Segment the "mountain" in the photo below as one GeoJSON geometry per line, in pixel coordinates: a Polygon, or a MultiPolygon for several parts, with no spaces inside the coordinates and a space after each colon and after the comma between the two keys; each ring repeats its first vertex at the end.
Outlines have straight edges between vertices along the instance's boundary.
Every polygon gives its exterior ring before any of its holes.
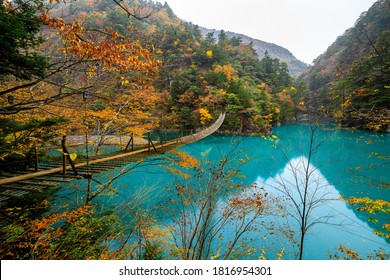
{"type": "Polygon", "coordinates": [[[390,0],[379,0],[368,11],[361,14],[360,18],[356,21],[355,26],[345,31],[327,50],[315,60],[312,66],[306,69],[299,79],[307,84],[310,91],[305,104],[316,112],[336,119],[346,126],[377,131],[389,131],[390,125],[390,0]]]}
{"type": "MultiPolygon", "coordinates": [[[[286,62],[288,66],[289,72],[292,77],[298,77],[309,65],[301,61],[294,56],[290,51],[285,48],[275,44],[262,41],[262,40],[255,39],[245,35],[232,32],[226,30],[226,35],[230,38],[236,37],[241,39],[243,43],[248,44],[252,44],[252,46],[255,50],[258,55],[259,59],[263,59],[267,51],[270,57],[279,59],[282,62],[286,62]]],[[[205,36],[209,33],[214,33],[214,38],[218,38],[220,31],[214,29],[210,29],[202,27],[199,27],[203,35],[205,36]]]]}

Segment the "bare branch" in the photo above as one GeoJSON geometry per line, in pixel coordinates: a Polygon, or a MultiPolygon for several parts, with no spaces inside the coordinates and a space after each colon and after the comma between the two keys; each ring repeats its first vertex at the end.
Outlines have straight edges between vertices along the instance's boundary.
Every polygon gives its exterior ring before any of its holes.
{"type": "Polygon", "coordinates": [[[136,19],[141,21],[150,17],[157,12],[158,12],[155,8],[148,6],[144,6],[130,7],[122,0],[111,0],[118,6],[126,13],[128,17],[132,17],[136,19]]]}

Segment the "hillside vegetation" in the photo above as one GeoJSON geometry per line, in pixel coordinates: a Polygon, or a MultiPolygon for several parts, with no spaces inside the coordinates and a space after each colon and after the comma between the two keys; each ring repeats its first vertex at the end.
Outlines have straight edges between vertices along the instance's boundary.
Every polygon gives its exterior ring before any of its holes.
{"type": "Polygon", "coordinates": [[[286,120],[294,119],[303,108],[299,94],[300,88],[289,75],[288,65],[264,52],[260,61],[253,45],[244,42],[242,38],[229,36],[222,30],[217,35],[210,33],[203,36],[199,27],[183,21],[176,17],[169,5],[151,1],[135,1],[85,0],[66,2],[17,0],[13,2],[1,1],[2,26],[0,71],[0,112],[1,116],[0,135],[0,158],[27,156],[33,146],[45,145],[51,139],[63,134],[76,135],[92,134],[101,136],[97,144],[103,144],[105,135],[141,135],[152,130],[194,130],[210,124],[224,109],[227,113],[227,118],[222,128],[226,133],[269,133],[272,126],[286,120]]]}
{"type": "Polygon", "coordinates": [[[327,51],[316,59],[313,66],[306,70],[300,79],[306,81],[311,91],[306,101],[310,108],[320,115],[334,118],[342,122],[345,126],[380,131],[389,131],[390,119],[390,0],[379,0],[369,10],[361,15],[354,27],[349,29],[330,46],[327,51]]]}

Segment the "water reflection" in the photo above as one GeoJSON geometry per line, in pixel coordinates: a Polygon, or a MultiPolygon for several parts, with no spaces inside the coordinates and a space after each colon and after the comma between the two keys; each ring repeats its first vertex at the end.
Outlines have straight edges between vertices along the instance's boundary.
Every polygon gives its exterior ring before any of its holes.
{"type": "MultiPolygon", "coordinates": [[[[277,138],[213,136],[183,147],[183,150],[196,157],[203,163],[218,164],[223,156],[232,149],[236,149],[234,156],[229,158],[232,163],[232,168],[239,169],[245,177],[236,178],[239,184],[249,186],[255,182],[258,187],[265,186],[270,196],[270,201],[274,208],[269,208],[269,214],[262,216],[263,221],[267,222],[261,233],[257,232],[252,236],[245,236],[247,240],[253,239],[251,246],[259,251],[264,248],[270,259],[275,259],[277,254],[284,248],[285,258],[296,259],[297,246],[294,247],[289,235],[290,231],[299,231],[299,225],[295,218],[297,214],[291,199],[300,200],[299,192],[304,188],[306,166],[310,175],[308,196],[312,202],[309,223],[316,223],[309,231],[305,242],[304,259],[327,259],[327,253],[333,253],[340,244],[358,251],[363,257],[381,247],[390,254],[389,243],[373,233],[373,229],[381,229],[381,224],[388,221],[388,216],[382,217],[377,225],[368,222],[369,215],[356,209],[339,199],[340,194],[347,197],[351,196],[390,200],[390,188],[381,188],[379,182],[390,182],[390,175],[388,171],[390,135],[371,134],[366,132],[353,132],[332,128],[321,128],[319,141],[326,140],[308,166],[308,160],[305,156],[308,149],[308,126],[298,125],[285,125],[274,129],[277,138]],[[287,193],[288,199],[280,200],[281,190],[286,193],[289,189],[294,190],[287,193]],[[289,205],[283,213],[278,204],[286,205],[289,205]],[[244,164],[239,160],[245,159],[244,164]],[[240,165],[233,165],[238,161],[240,165]]],[[[143,189],[149,190],[150,196],[144,207],[156,205],[171,195],[166,189],[171,188],[175,183],[175,177],[165,169],[152,164],[143,167],[118,179],[112,187],[118,192],[114,195],[98,197],[103,207],[107,208],[128,203],[130,198],[143,189]]],[[[231,226],[222,237],[227,243],[235,227],[231,226]]],[[[248,258],[258,258],[258,255],[248,255],[248,258]]],[[[172,212],[163,212],[170,217],[172,212]]],[[[113,175],[108,173],[103,176],[109,177],[113,175]]],[[[96,175],[97,180],[105,181],[96,175]]],[[[72,197],[74,189],[68,197],[72,197]]],[[[247,194],[254,190],[248,189],[247,194]]],[[[79,188],[85,190],[84,186],[79,188]]]]}
{"type": "MultiPolygon", "coordinates": [[[[359,219],[340,197],[340,194],[334,186],[330,184],[317,168],[308,163],[308,158],[301,156],[290,160],[281,172],[277,173],[275,177],[269,178],[265,180],[259,176],[256,181],[256,185],[260,186],[264,186],[272,198],[276,201],[281,201],[284,208],[281,214],[274,217],[276,224],[290,227],[295,232],[300,232],[300,227],[302,223],[303,209],[305,203],[305,214],[307,215],[306,226],[308,229],[304,246],[304,259],[326,259],[328,254],[335,252],[337,247],[341,244],[359,252],[363,258],[376,249],[383,248],[389,253],[389,245],[381,238],[374,234],[373,230],[364,222],[359,219]]],[[[286,240],[278,246],[288,248],[292,245],[291,240],[286,240]]],[[[289,250],[290,257],[294,257],[294,250],[289,250]]],[[[294,238],[299,241],[300,234],[294,238]]]]}

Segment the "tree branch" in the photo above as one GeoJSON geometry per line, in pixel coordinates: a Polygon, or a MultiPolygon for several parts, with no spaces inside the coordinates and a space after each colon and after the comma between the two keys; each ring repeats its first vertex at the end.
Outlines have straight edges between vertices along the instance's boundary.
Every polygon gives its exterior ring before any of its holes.
{"type": "Polygon", "coordinates": [[[157,12],[153,7],[150,12],[149,12],[144,16],[137,15],[136,13],[132,12],[131,13],[129,9],[123,2],[123,0],[111,0],[114,1],[116,5],[120,7],[127,15],[128,17],[132,17],[136,19],[141,21],[147,18],[148,18],[156,12],[157,12]]]}
{"type": "Polygon", "coordinates": [[[69,61],[64,62],[63,65],[56,69],[52,72],[44,77],[36,80],[29,83],[24,84],[17,86],[1,91],[0,92],[0,96],[2,96],[8,93],[33,86],[39,83],[44,81],[48,78],[56,74],[72,67],[84,61],[83,57],[82,59],[72,63],[68,65],[66,65],[69,61]]]}

